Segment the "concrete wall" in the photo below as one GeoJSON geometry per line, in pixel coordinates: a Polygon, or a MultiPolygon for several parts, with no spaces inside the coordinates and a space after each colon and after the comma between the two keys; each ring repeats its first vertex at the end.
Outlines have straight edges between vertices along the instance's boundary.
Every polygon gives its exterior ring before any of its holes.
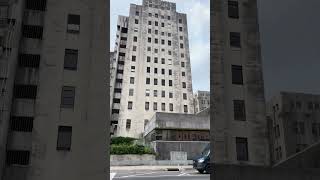
{"type": "Polygon", "coordinates": [[[258,180],[256,179],[263,180],[283,180],[287,179],[294,180],[316,180],[320,179],[320,173],[319,169],[313,169],[291,168],[275,168],[265,167],[251,166],[247,166],[227,165],[215,164],[214,167],[213,172],[210,176],[214,179],[223,180],[258,180]]]}
{"type": "Polygon", "coordinates": [[[170,160],[170,152],[173,151],[182,151],[187,152],[187,159],[190,160],[191,160],[197,156],[201,155],[201,153],[206,146],[209,142],[203,141],[154,141],[150,143],[152,147],[158,155],[157,158],[157,160],[170,160]]]}

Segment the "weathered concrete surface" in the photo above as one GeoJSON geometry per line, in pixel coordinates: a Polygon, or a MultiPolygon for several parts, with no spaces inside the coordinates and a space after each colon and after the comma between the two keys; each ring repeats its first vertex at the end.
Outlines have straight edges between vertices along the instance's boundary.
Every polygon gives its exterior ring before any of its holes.
{"type": "Polygon", "coordinates": [[[126,155],[110,155],[110,161],[115,161],[113,162],[120,161],[142,161],[140,160],[150,161],[155,160],[155,155],[151,155],[147,154],[141,155],[130,154],[126,155]]]}
{"type": "Polygon", "coordinates": [[[191,160],[182,161],[160,160],[125,160],[121,161],[110,161],[110,166],[151,166],[149,167],[156,166],[175,166],[179,165],[183,166],[192,165],[193,161],[191,160]]]}
{"type": "Polygon", "coordinates": [[[211,3],[212,10],[211,27],[211,65],[212,69],[211,74],[211,87],[213,107],[212,111],[211,134],[212,145],[214,150],[213,158],[216,162],[223,163],[237,164],[242,163],[253,165],[269,165],[269,153],[267,129],[267,122],[265,116],[265,107],[264,90],[260,50],[259,33],[257,13],[257,4],[256,0],[239,0],[239,19],[232,19],[228,17],[228,1],[220,0],[213,0],[211,3]],[[245,137],[248,141],[248,152],[249,160],[246,162],[237,162],[235,137],[245,137]],[[233,100],[238,99],[245,101],[246,117],[246,121],[243,122],[235,121],[233,115],[233,100]],[[232,79],[231,68],[232,65],[241,65],[243,70],[243,85],[233,85],[231,79],[232,79]],[[234,48],[230,47],[229,32],[239,32],[241,37],[241,48],[234,48]]]}

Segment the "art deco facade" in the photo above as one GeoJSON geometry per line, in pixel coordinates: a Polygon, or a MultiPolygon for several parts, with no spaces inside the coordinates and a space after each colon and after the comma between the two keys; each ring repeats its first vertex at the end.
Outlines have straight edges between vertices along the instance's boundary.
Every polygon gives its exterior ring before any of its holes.
{"type": "Polygon", "coordinates": [[[0,7],[1,16],[0,35],[1,42],[0,73],[1,90],[0,103],[0,180],[18,180],[95,179],[100,180],[108,178],[105,170],[106,158],[106,139],[107,135],[106,126],[107,115],[106,110],[108,106],[106,90],[107,64],[105,60],[107,47],[106,10],[106,2],[98,0],[26,0],[8,1],[0,0],[0,7]]]}
{"type": "Polygon", "coordinates": [[[112,100],[112,127],[114,135],[121,136],[142,137],[145,125],[154,114],[156,112],[187,113],[194,114],[191,73],[188,36],[187,21],[186,14],[177,12],[175,3],[158,0],[143,0],[142,5],[131,4],[128,18],[124,16],[119,16],[117,28],[117,36],[115,49],[117,65],[117,72],[115,76],[114,93],[112,100]]]}

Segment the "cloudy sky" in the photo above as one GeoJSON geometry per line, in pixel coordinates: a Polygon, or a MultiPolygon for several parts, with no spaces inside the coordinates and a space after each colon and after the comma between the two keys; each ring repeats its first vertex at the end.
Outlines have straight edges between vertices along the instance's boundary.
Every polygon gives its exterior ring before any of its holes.
{"type": "MultiPolygon", "coordinates": [[[[166,0],[171,2],[175,2],[177,7],[177,11],[182,13],[186,13],[187,15],[189,39],[190,56],[192,72],[193,86],[193,91],[200,90],[205,90],[209,91],[210,87],[210,80],[209,78],[210,68],[210,7],[209,0],[166,0]]],[[[123,15],[128,16],[129,11],[130,3],[141,5],[143,0],[111,0],[110,3],[110,50],[113,51],[116,34],[116,27],[117,19],[118,15],[123,15]]]]}

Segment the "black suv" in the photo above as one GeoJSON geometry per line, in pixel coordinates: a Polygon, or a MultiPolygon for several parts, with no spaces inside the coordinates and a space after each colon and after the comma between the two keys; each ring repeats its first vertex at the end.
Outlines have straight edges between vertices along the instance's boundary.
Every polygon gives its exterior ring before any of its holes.
{"type": "Polygon", "coordinates": [[[194,159],[193,162],[193,168],[197,170],[201,173],[210,173],[211,169],[210,156],[210,144],[208,144],[204,149],[201,154],[201,155],[194,159]]]}

